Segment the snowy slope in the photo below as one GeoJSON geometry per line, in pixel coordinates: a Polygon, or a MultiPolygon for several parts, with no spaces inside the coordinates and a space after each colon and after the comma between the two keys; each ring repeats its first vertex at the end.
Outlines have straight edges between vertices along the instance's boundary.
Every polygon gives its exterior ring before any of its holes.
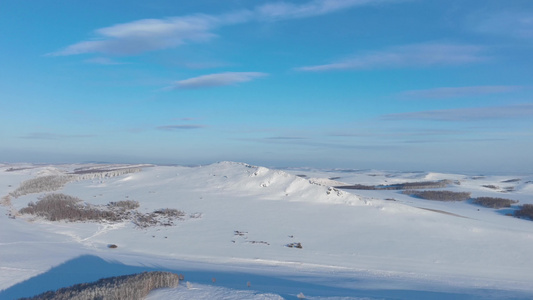
{"type": "MultiPolygon", "coordinates": [[[[389,172],[370,170],[348,172],[344,170],[275,170],[231,162],[196,167],[166,166],[144,166],[142,171],[113,177],[97,177],[67,183],[59,192],[77,197],[91,204],[104,205],[112,201],[135,200],[140,202],[139,212],[148,213],[165,207],[185,211],[186,216],[171,226],[158,226],[141,229],[129,222],[111,223],[80,223],[50,222],[24,214],[12,219],[6,216],[47,193],[31,194],[13,198],[2,207],[0,242],[0,289],[6,289],[0,296],[15,295],[24,282],[50,277],[59,265],[77,261],[79,256],[101,257],[113,264],[104,263],[97,276],[104,276],[127,270],[114,264],[142,268],[163,268],[191,274],[197,290],[162,291],[154,294],[152,299],[163,299],[166,292],[198,297],[186,293],[236,294],[232,299],[251,298],[251,293],[258,299],[294,298],[301,291],[310,299],[333,297],[410,298],[414,296],[436,296],[457,298],[492,294],[526,299],[533,294],[530,251],[533,247],[533,222],[505,216],[502,212],[463,202],[440,202],[417,199],[393,190],[381,191],[341,190],[330,187],[355,184],[373,185],[447,179],[456,182],[443,189],[471,192],[473,196],[496,196],[515,199],[522,203],[533,203],[532,176],[486,176],[482,178],[455,174],[389,172]],[[301,242],[302,249],[286,247],[301,242]],[[217,274],[217,284],[211,284],[212,274],[217,274]],[[253,284],[251,289],[244,285],[251,277],[253,284]],[[118,245],[117,249],[106,248],[110,244],[118,245]],[[483,187],[498,184],[498,189],[483,187]],[[450,295],[450,289],[459,293],[450,295]]],[[[7,195],[23,181],[34,177],[71,173],[78,168],[91,169],[97,166],[63,165],[59,166],[3,165],[0,169],[1,195],[7,195]]],[[[41,287],[24,291],[26,296],[48,289],[41,287]]]]}

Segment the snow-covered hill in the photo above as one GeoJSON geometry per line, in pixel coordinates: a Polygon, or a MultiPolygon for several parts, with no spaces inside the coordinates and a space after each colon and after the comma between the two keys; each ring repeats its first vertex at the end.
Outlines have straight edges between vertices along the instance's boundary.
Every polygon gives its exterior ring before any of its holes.
{"type": "Polygon", "coordinates": [[[466,202],[442,202],[414,198],[397,190],[351,190],[333,187],[355,185],[386,185],[448,179],[451,183],[441,190],[471,192],[473,197],[485,196],[510,198],[525,203],[533,203],[533,176],[469,176],[453,174],[301,169],[276,170],[231,162],[221,162],[210,165],[194,167],[137,165],[0,165],[0,194],[2,201],[0,223],[0,281],[0,299],[32,295],[67,285],[140,270],[164,269],[186,274],[196,290],[180,286],[178,290],[154,293],[150,299],[162,299],[175,292],[175,298],[209,294],[231,299],[255,298],[260,299],[296,298],[300,292],[308,299],[404,298],[422,297],[465,298],[493,295],[527,299],[533,296],[530,253],[533,248],[533,222],[504,215],[515,208],[496,210],[466,202]],[[78,198],[95,207],[104,208],[112,201],[137,201],[140,205],[130,219],[112,222],[52,222],[36,216],[16,213],[49,193],[60,193],[78,198]],[[59,190],[27,194],[15,197],[13,193],[25,181],[44,176],[71,176],[59,190]],[[165,209],[176,209],[185,213],[167,226],[160,224],[143,228],[135,225],[131,218],[150,215],[165,209]],[[95,270],[90,264],[101,266],[95,270]],[[108,248],[111,243],[119,247],[108,248]]]}

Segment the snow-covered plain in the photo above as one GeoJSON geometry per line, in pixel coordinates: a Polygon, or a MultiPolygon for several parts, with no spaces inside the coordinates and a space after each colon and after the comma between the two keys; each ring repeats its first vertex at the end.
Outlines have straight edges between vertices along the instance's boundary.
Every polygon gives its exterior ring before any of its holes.
{"type": "Polygon", "coordinates": [[[520,204],[533,203],[533,176],[474,176],[420,172],[391,172],[371,170],[328,170],[298,169],[276,170],[230,162],[221,162],[210,165],[194,167],[172,166],[142,166],[142,171],[113,177],[94,177],[68,183],[58,192],[77,197],[91,204],[104,205],[112,201],[135,200],[141,202],[138,211],[147,213],[161,208],[175,208],[187,213],[172,226],[156,226],[140,229],[129,221],[117,223],[92,223],[52,222],[15,212],[48,193],[30,194],[18,197],[6,197],[25,180],[40,176],[65,174],[81,167],[103,168],[101,165],[48,165],[12,164],[0,165],[0,195],[2,199],[0,227],[0,300],[31,296],[49,290],[106,277],[152,270],[167,270],[184,274],[189,286],[182,284],[176,289],[164,289],[152,292],[148,299],[298,299],[297,295],[312,299],[533,299],[533,258],[533,222],[504,215],[517,208],[495,210],[464,202],[440,202],[414,198],[395,190],[342,190],[331,187],[356,184],[373,185],[448,179],[453,182],[444,190],[472,192],[472,197],[489,196],[519,200],[520,204]],[[303,249],[286,247],[292,243],[301,243],[303,249]],[[119,245],[116,249],[107,248],[109,244],[119,245]]]}

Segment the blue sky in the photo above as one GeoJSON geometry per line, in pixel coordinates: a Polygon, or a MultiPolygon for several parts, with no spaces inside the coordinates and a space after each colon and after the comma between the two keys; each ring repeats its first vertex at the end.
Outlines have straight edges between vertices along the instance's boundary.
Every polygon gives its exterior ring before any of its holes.
{"type": "Polygon", "coordinates": [[[115,1],[3,0],[0,7],[0,162],[73,162],[94,161],[201,164],[224,160],[242,161],[258,165],[478,172],[531,172],[533,140],[533,1],[419,0],[356,0],[262,1],[258,0],[198,1],[115,1]]]}

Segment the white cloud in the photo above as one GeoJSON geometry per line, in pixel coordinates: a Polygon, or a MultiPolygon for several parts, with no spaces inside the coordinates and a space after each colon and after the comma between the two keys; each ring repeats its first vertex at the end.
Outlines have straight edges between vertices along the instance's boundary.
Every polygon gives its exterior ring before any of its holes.
{"type": "Polygon", "coordinates": [[[165,19],[145,19],[127,23],[119,24],[96,30],[97,40],[83,41],[69,46],[62,50],[49,54],[54,56],[71,55],[90,53],[100,53],[124,55],[135,54],[150,51],[175,47],[183,44],[187,42],[201,42],[209,40],[217,35],[210,32],[213,28],[218,27],[221,19],[206,15],[196,15],[194,16],[180,17],[165,19]]]}
{"type": "Polygon", "coordinates": [[[516,91],[524,88],[520,86],[468,86],[466,87],[444,87],[431,89],[419,90],[414,90],[402,92],[400,95],[409,98],[450,98],[463,97],[485,95],[489,94],[504,93],[516,91]]]}
{"type": "Polygon", "coordinates": [[[95,39],[87,40],[70,45],[63,49],[49,54],[51,56],[61,56],[91,53],[97,53],[123,55],[131,55],[151,51],[172,48],[188,43],[209,41],[217,36],[213,31],[223,26],[244,23],[254,21],[273,21],[279,19],[289,19],[309,17],[322,15],[357,6],[372,5],[384,2],[399,2],[407,0],[315,0],[300,4],[295,4],[283,2],[261,5],[252,10],[242,10],[219,15],[210,15],[202,14],[161,19],[144,19],[115,25],[95,30],[95,39]]]}
{"type": "Polygon", "coordinates": [[[317,72],[322,71],[344,70],[353,69],[355,70],[381,68],[414,67],[424,67],[436,65],[458,65],[483,61],[489,58],[482,55],[484,48],[479,46],[441,43],[424,43],[411,45],[397,46],[384,51],[379,51],[353,57],[352,58],[329,64],[301,67],[296,69],[302,71],[313,71],[317,72]]]}
{"type": "Polygon", "coordinates": [[[382,119],[387,120],[420,120],[443,121],[473,121],[498,119],[533,118],[533,104],[521,104],[517,105],[499,106],[491,107],[469,108],[438,110],[415,112],[390,114],[383,116],[382,119]]]}
{"type": "Polygon", "coordinates": [[[224,73],[219,73],[200,76],[179,81],[176,82],[170,87],[167,89],[192,89],[208,87],[223,86],[246,82],[250,81],[257,78],[263,77],[269,75],[265,73],[255,72],[226,72],[224,73]]]}

